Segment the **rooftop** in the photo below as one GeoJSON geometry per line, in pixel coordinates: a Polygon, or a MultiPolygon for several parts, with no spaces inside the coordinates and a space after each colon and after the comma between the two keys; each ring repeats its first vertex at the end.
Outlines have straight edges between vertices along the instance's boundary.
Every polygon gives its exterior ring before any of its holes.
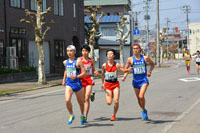
{"type": "Polygon", "coordinates": [[[131,4],[130,0],[84,0],[84,6],[94,6],[99,5],[103,6],[104,4],[104,6],[113,5],[127,5],[131,6],[131,4]]]}
{"type": "MultiPolygon", "coordinates": [[[[120,22],[120,16],[116,15],[111,15],[113,16],[104,16],[100,19],[100,23],[115,23],[120,22]]],[[[92,23],[92,21],[88,18],[90,17],[86,16],[84,18],[84,22],[87,23],[92,23]]],[[[99,16],[97,16],[96,18],[97,20],[99,16]]]]}

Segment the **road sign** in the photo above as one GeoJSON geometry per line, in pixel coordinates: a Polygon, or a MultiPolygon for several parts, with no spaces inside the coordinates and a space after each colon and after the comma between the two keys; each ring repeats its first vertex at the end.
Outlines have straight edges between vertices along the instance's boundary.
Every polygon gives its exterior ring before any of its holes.
{"type": "Polygon", "coordinates": [[[139,35],[140,34],[140,30],[139,29],[135,29],[134,31],[134,35],[139,35]]]}

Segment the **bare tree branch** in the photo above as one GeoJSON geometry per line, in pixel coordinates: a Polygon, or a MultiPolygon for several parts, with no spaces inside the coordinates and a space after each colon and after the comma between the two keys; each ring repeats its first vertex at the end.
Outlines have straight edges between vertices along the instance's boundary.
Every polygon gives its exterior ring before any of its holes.
{"type": "Polygon", "coordinates": [[[44,40],[46,34],[51,28],[52,27],[47,26],[45,31],[43,32],[42,39],[44,40]]]}

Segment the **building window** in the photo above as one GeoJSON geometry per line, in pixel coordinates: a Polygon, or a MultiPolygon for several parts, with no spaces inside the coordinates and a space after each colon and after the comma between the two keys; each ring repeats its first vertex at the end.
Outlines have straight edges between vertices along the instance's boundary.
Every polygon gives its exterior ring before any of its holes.
{"type": "Polygon", "coordinates": [[[73,6],[73,10],[74,18],[76,18],[76,3],[74,3],[73,6]]]}
{"type": "Polygon", "coordinates": [[[103,36],[116,36],[115,32],[115,28],[113,27],[103,27],[101,30],[103,36]]]}
{"type": "Polygon", "coordinates": [[[115,50],[116,54],[114,59],[119,60],[120,58],[120,50],[115,50]]]}
{"type": "Polygon", "coordinates": [[[25,0],[10,0],[10,6],[12,7],[21,8],[25,8],[25,0]]]}
{"type": "Polygon", "coordinates": [[[13,34],[26,34],[26,29],[24,28],[11,27],[10,29],[10,33],[13,34]]]}
{"type": "Polygon", "coordinates": [[[65,41],[57,40],[55,42],[56,55],[55,53],[56,57],[57,58],[61,58],[65,57],[65,51],[66,53],[65,46],[65,41]]]}
{"type": "Polygon", "coordinates": [[[16,56],[19,58],[24,57],[25,49],[25,39],[19,38],[11,38],[10,40],[11,46],[16,48],[16,56]]]}
{"type": "MultiPolygon", "coordinates": [[[[36,0],[30,0],[31,8],[31,10],[36,11],[37,11],[37,7],[36,0]]],[[[45,11],[46,9],[46,0],[42,0],[42,11],[45,11]]]]}
{"type": "Polygon", "coordinates": [[[60,16],[64,16],[63,5],[63,0],[54,0],[54,14],[60,16]]]}
{"type": "Polygon", "coordinates": [[[2,56],[3,52],[3,40],[0,40],[0,53],[2,56]]]}

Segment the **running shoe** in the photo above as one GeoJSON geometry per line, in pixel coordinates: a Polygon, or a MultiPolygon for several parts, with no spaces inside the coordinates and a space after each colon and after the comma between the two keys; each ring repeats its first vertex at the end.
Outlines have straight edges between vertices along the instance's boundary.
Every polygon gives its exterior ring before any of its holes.
{"type": "Polygon", "coordinates": [[[84,123],[88,122],[87,121],[87,115],[84,115],[84,123]]]}
{"type": "Polygon", "coordinates": [[[144,120],[148,120],[147,110],[145,108],[142,112],[142,119],[144,120]]]}
{"type": "Polygon", "coordinates": [[[190,74],[191,70],[190,71],[189,69],[188,74],[190,74]]]}
{"type": "Polygon", "coordinates": [[[90,97],[92,103],[95,99],[95,92],[93,91],[90,97]]]}
{"type": "Polygon", "coordinates": [[[82,114],[80,117],[80,124],[83,125],[84,123],[84,116],[82,114]]]}
{"type": "Polygon", "coordinates": [[[115,121],[116,119],[115,115],[112,115],[110,119],[111,121],[115,121]]]}
{"type": "Polygon", "coordinates": [[[72,124],[72,123],[75,118],[75,116],[74,115],[70,115],[70,117],[67,123],[68,124],[72,124]]]}

